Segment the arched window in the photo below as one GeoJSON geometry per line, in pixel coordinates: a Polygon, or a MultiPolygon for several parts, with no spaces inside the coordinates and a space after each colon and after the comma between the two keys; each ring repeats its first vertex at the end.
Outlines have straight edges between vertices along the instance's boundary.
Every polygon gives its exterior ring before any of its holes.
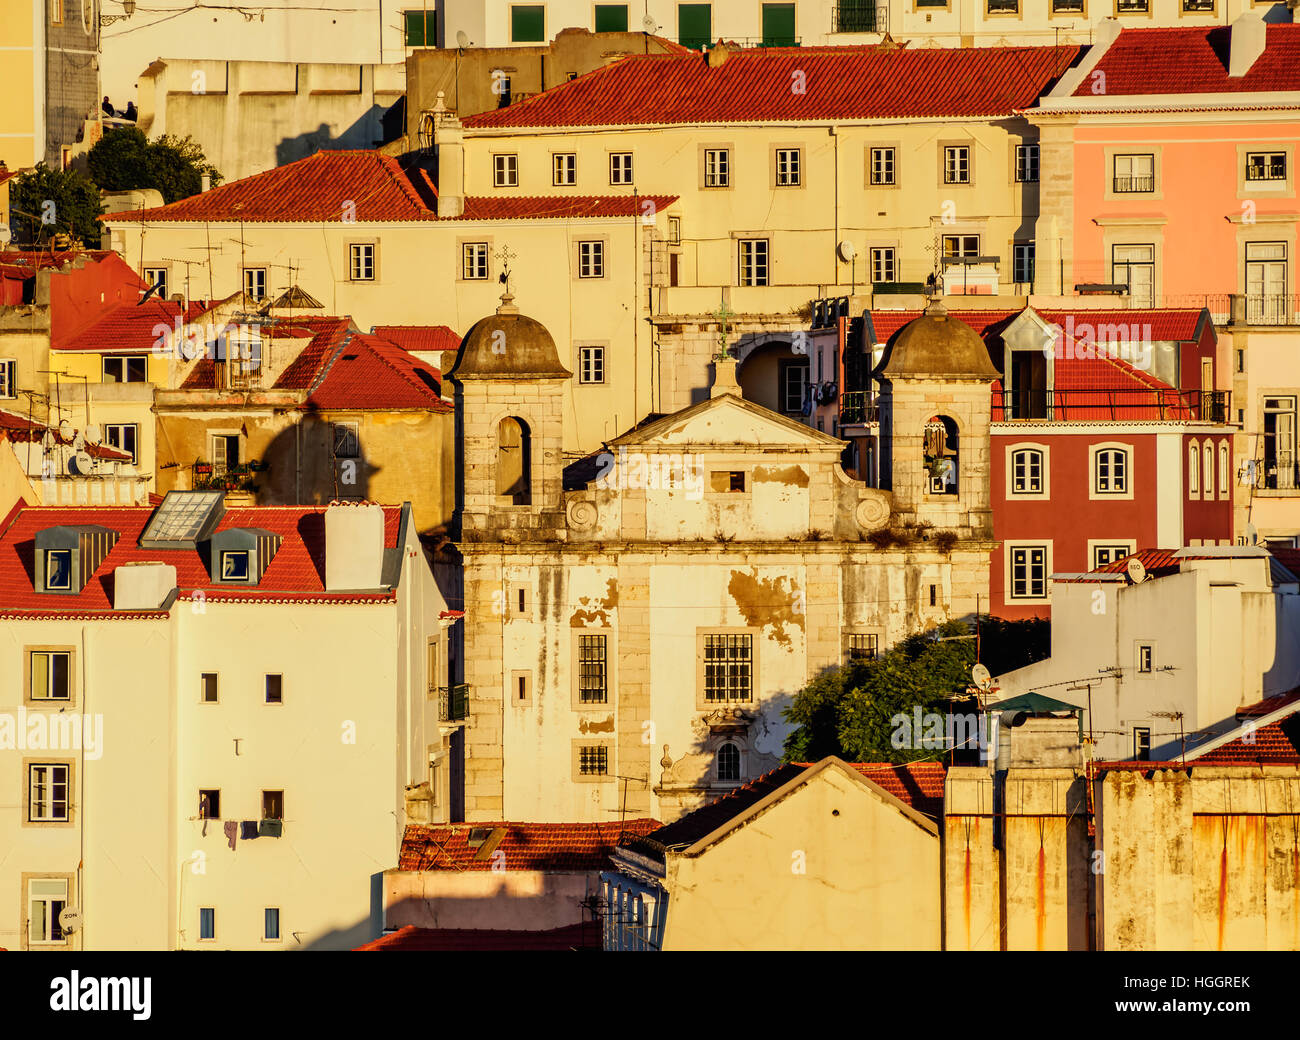
{"type": "Polygon", "coordinates": [[[719,781],[740,781],[740,753],[738,747],[733,743],[729,742],[724,744],[718,749],[717,762],[717,773],[719,781]]]}
{"type": "Polygon", "coordinates": [[[957,495],[959,491],[959,450],[957,426],[954,420],[946,416],[932,416],[925,424],[923,436],[924,463],[928,474],[927,485],[931,494],[957,495]]]}
{"type": "Polygon", "coordinates": [[[1203,446],[1203,492],[1206,499],[1214,498],[1215,469],[1215,461],[1213,445],[1208,439],[1203,446]]]}
{"type": "Polygon", "coordinates": [[[1043,494],[1045,476],[1044,451],[1035,448],[1013,449],[1011,456],[1011,485],[1013,494],[1043,494]]]}
{"type": "Polygon", "coordinates": [[[509,498],[513,505],[531,505],[531,438],[529,428],[523,420],[508,416],[499,423],[497,462],[497,496],[509,498]]]}
{"type": "Polygon", "coordinates": [[[1094,493],[1102,495],[1125,495],[1129,493],[1129,451],[1125,448],[1103,448],[1094,452],[1094,493]]]}
{"type": "Polygon", "coordinates": [[[1199,444],[1195,441],[1190,441],[1188,445],[1188,486],[1189,496],[1199,496],[1200,484],[1199,474],[1200,470],[1199,461],[1199,444]]]}
{"type": "Polygon", "coordinates": [[[1219,442],[1219,463],[1218,467],[1219,479],[1219,498],[1227,498],[1230,480],[1230,454],[1228,442],[1224,440],[1219,442]]]}

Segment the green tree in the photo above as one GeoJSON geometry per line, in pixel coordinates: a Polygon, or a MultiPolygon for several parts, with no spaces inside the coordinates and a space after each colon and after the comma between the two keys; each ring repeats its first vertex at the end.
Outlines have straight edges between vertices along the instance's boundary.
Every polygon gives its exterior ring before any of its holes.
{"type": "Polygon", "coordinates": [[[88,153],[87,160],[91,176],[103,191],[120,191],[138,189],[157,189],[167,204],[196,194],[202,189],[202,175],[208,173],[214,186],[222,181],[221,175],[207,159],[198,143],[188,136],[183,139],[167,134],[152,142],[137,127],[120,127],[107,131],[88,153]]]}
{"type": "MultiPolygon", "coordinates": [[[[963,693],[971,682],[970,671],[977,658],[972,626],[955,620],[927,633],[910,636],[872,660],[827,669],[807,683],[784,712],[785,719],[796,726],[785,742],[784,761],[815,761],[831,753],[851,761],[903,762],[936,757],[934,749],[893,747],[894,717],[901,714],[912,718],[917,707],[924,713],[947,711],[950,698],[963,693]]],[[[1049,622],[1037,620],[1026,622],[980,618],[980,657],[994,675],[1048,656],[1049,622]]]]}
{"type": "Polygon", "coordinates": [[[103,212],[98,189],[94,182],[83,173],[74,169],[56,170],[42,162],[33,169],[16,177],[10,184],[11,222],[15,241],[31,244],[44,244],[57,234],[68,234],[81,239],[85,247],[98,248],[101,228],[96,218],[103,212]]]}

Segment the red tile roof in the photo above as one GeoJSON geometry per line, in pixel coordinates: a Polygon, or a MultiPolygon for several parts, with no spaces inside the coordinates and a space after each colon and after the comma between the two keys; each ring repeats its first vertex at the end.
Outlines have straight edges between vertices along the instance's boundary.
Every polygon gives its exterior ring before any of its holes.
{"type": "MultiPolygon", "coordinates": [[[[244,589],[212,583],[199,551],[143,549],[137,543],[155,507],[52,507],[25,507],[12,512],[0,530],[0,617],[78,615],[112,611],[112,571],[122,563],[161,562],[175,566],[181,599],[190,599],[200,589],[208,601],[305,602],[388,602],[395,593],[331,593],[324,591],[325,507],[271,506],[228,509],[216,529],[260,528],[282,537],[282,543],[258,584],[244,589]],[[78,595],[36,592],[34,588],[34,537],[39,530],[66,525],[99,525],[119,533],[119,539],[78,595]]],[[[386,547],[396,547],[401,507],[384,505],[386,547]]]]}
{"type": "Polygon", "coordinates": [[[178,322],[182,324],[192,321],[202,310],[201,305],[192,302],[186,306],[169,300],[151,298],[143,303],[121,303],[66,337],[51,341],[51,349],[69,351],[88,351],[100,353],[150,353],[158,344],[160,351],[167,346],[165,336],[175,330],[178,322]]]}
{"type": "Polygon", "coordinates": [[[660,828],[662,824],[652,819],[637,819],[624,822],[588,823],[511,823],[507,822],[460,824],[432,827],[407,825],[399,857],[399,870],[489,871],[494,869],[493,852],[504,852],[504,869],[561,872],[599,871],[607,866],[610,853],[622,838],[642,836],[660,828]],[[471,829],[481,829],[487,833],[503,827],[506,833],[495,847],[471,847],[468,841],[471,829]],[[490,850],[480,857],[480,848],[490,850]]]}
{"type": "Polygon", "coordinates": [[[731,52],[722,66],[710,68],[702,54],[631,56],[517,103],[467,118],[465,128],[639,125],[987,116],[1004,115],[1033,103],[1081,53],[1080,47],[895,48],[855,47],[759,48],[731,52]]]}
{"type": "Polygon", "coordinates": [[[1300,764],[1300,715],[1293,713],[1262,726],[1248,727],[1239,737],[1194,757],[1191,762],[1196,765],[1300,764]]]}
{"type": "Polygon", "coordinates": [[[371,334],[387,340],[409,351],[432,351],[445,352],[458,350],[463,337],[448,326],[443,325],[429,326],[410,326],[389,325],[372,327],[371,334]]]}
{"type": "MultiPolygon", "coordinates": [[[[1233,78],[1228,75],[1228,60],[1231,31],[1229,27],[1125,28],[1107,50],[1094,70],[1105,74],[1105,96],[1113,96],[1300,91],[1300,24],[1267,25],[1265,50],[1244,76],[1233,78]]],[[[1089,74],[1073,93],[1075,97],[1093,96],[1093,77],[1089,74]]]]}
{"type": "Polygon", "coordinates": [[[903,765],[884,763],[848,763],[855,770],[921,814],[937,819],[942,815],[946,772],[946,765],[941,762],[922,762],[903,765]]]}
{"type": "Polygon", "coordinates": [[[601,928],[597,922],[579,923],[545,931],[469,929],[425,929],[410,925],[356,948],[357,951],[489,952],[515,952],[597,950],[602,948],[601,928]]]}
{"type": "Polygon", "coordinates": [[[306,402],[306,406],[327,409],[419,410],[442,412],[454,411],[454,405],[441,399],[441,375],[438,370],[397,345],[378,337],[353,332],[341,350],[333,354],[306,402]]]}
{"type": "MultiPolygon", "coordinates": [[[[56,427],[50,427],[12,412],[0,410],[0,439],[5,439],[13,443],[31,443],[43,440],[47,432],[51,434],[57,443],[64,446],[71,446],[75,440],[75,436],[65,438],[56,427]]],[[[132,457],[129,453],[116,449],[104,444],[93,444],[85,443],[83,448],[93,458],[111,461],[130,462],[132,457]]]]}
{"type": "Polygon", "coordinates": [[[660,195],[626,196],[498,196],[466,198],[461,220],[501,220],[606,218],[641,216],[662,211],[678,199],[677,195],[660,195]],[[653,209],[646,210],[647,203],[652,204],[653,209]]]}

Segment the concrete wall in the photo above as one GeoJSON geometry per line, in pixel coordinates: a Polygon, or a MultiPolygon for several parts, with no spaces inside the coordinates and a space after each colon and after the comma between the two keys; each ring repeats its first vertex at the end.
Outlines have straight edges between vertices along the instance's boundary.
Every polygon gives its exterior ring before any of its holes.
{"type": "Polygon", "coordinates": [[[545,931],[577,923],[584,920],[583,901],[599,890],[598,873],[558,873],[510,869],[508,862],[503,871],[387,871],[384,875],[384,929],[395,929],[410,925],[423,928],[522,930],[545,931]]]}

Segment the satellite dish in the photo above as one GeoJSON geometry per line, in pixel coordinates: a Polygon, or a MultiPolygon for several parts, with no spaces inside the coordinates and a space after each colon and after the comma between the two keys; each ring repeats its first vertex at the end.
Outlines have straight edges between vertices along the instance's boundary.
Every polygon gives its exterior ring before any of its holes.
{"type": "Polygon", "coordinates": [[[1140,560],[1134,557],[1127,564],[1125,570],[1127,575],[1131,582],[1135,584],[1143,582],[1147,576],[1145,567],[1140,560]]]}
{"type": "Polygon", "coordinates": [[[471,42],[467,34],[464,30],[458,30],[456,36],[457,46],[461,49],[465,49],[471,46],[471,42]]]}
{"type": "Polygon", "coordinates": [[[58,431],[61,438],[65,441],[71,440],[75,432],[72,424],[69,420],[65,419],[59,423],[58,431]]]}
{"type": "Polygon", "coordinates": [[[658,29],[658,24],[656,19],[647,13],[643,18],[642,23],[643,32],[654,34],[658,29]]]}
{"type": "Polygon", "coordinates": [[[77,473],[84,475],[91,474],[93,467],[93,461],[90,455],[83,450],[79,450],[72,456],[72,462],[75,467],[77,473]]]}
{"type": "Polygon", "coordinates": [[[84,429],[84,437],[85,441],[91,444],[97,444],[101,441],[102,435],[102,431],[98,424],[91,423],[84,429]]]}
{"type": "Polygon", "coordinates": [[[81,452],[84,448],[85,444],[85,440],[82,434],[79,431],[74,437],[72,445],[74,451],[81,452]]]}
{"type": "Polygon", "coordinates": [[[1258,544],[1258,528],[1252,523],[1247,523],[1244,532],[1247,546],[1253,546],[1258,544]]]}
{"type": "Polygon", "coordinates": [[[82,927],[82,918],[80,910],[75,907],[66,907],[59,913],[59,923],[64,933],[69,934],[74,934],[82,927]]]}
{"type": "Polygon", "coordinates": [[[978,663],[973,666],[971,674],[975,684],[981,687],[986,687],[991,682],[992,678],[991,674],[987,667],[981,663],[978,663]]]}
{"type": "Polygon", "coordinates": [[[843,262],[852,262],[856,256],[856,249],[850,240],[843,240],[838,244],[837,251],[840,258],[843,262]]]}
{"type": "Polygon", "coordinates": [[[11,240],[12,235],[10,228],[6,225],[0,225],[0,245],[7,245],[11,240]]]}

